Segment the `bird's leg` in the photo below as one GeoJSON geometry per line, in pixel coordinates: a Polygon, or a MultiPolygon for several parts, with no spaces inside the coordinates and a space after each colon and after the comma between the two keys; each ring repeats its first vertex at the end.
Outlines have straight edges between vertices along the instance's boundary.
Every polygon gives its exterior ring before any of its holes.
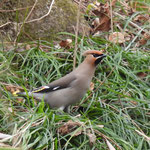
{"type": "Polygon", "coordinates": [[[66,106],[64,110],[66,112],[70,114],[70,106],[66,106]]]}
{"type": "Polygon", "coordinates": [[[59,110],[64,111],[65,107],[66,106],[62,106],[58,108],[59,110]]]}
{"type": "Polygon", "coordinates": [[[59,112],[56,112],[60,115],[63,115],[65,107],[63,106],[60,107],[56,110],[59,112]]]}

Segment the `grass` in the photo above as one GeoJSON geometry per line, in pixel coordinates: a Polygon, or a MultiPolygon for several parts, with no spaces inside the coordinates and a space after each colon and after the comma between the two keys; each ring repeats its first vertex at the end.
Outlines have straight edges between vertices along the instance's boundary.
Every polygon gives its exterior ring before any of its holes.
{"type": "MultiPolygon", "coordinates": [[[[31,90],[36,87],[44,85],[63,76],[71,71],[73,67],[73,48],[68,50],[54,48],[53,44],[46,41],[39,41],[31,43],[23,43],[32,47],[28,50],[20,51],[20,48],[14,48],[11,50],[6,50],[4,44],[1,45],[0,56],[0,133],[3,133],[14,136],[7,140],[1,139],[0,142],[6,144],[8,149],[14,149],[14,147],[25,150],[30,149],[34,149],[38,150],[45,149],[53,149],[58,150],[62,149],[67,150],[80,150],[84,149],[88,150],[103,149],[108,149],[108,140],[116,149],[129,150],[149,150],[150,146],[150,140],[147,138],[150,137],[150,53],[149,42],[145,45],[136,48],[136,43],[138,38],[140,39],[141,33],[138,34],[135,40],[128,41],[121,45],[117,44],[113,44],[102,38],[97,37],[79,38],[78,45],[79,49],[77,55],[77,61],[79,65],[83,61],[82,52],[88,49],[104,49],[107,56],[101,64],[97,68],[93,81],[95,86],[94,91],[88,91],[80,103],[75,106],[71,106],[69,114],[65,113],[59,114],[58,110],[52,110],[42,102],[35,102],[32,98],[20,99],[14,97],[10,91],[17,90],[15,89],[21,87],[27,90],[31,90]],[[70,120],[72,120],[74,129],[67,130],[65,135],[63,133],[66,128],[62,126],[70,120]],[[60,127],[64,128],[63,131],[59,132],[60,127]],[[96,141],[94,140],[96,136],[96,141]]],[[[132,32],[132,33],[137,32],[135,29],[131,30],[128,21],[124,20],[124,27],[132,32]]],[[[148,29],[147,24],[142,27],[148,29]]],[[[21,48],[25,47],[21,44],[21,48]]]]}

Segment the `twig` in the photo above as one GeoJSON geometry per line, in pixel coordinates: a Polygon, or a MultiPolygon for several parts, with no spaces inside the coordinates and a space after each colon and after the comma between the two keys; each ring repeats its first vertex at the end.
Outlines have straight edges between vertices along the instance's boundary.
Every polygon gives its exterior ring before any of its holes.
{"type": "Polygon", "coordinates": [[[75,45],[74,54],[73,65],[73,69],[75,69],[76,65],[76,59],[78,44],[78,35],[79,25],[80,11],[81,1],[83,0],[80,0],[78,8],[77,16],[77,20],[75,32],[75,45]]]}
{"type": "Polygon", "coordinates": [[[1,28],[7,25],[12,23],[13,22],[8,22],[0,26],[0,28],[1,28]]]}
{"type": "MultiPolygon", "coordinates": [[[[36,0],[33,6],[32,7],[32,8],[29,14],[25,20],[25,21],[17,24],[21,25],[20,24],[22,25],[20,28],[21,29],[23,25],[23,24],[29,23],[41,20],[42,19],[49,15],[55,0],[52,1],[50,6],[48,12],[44,15],[42,17],[27,21],[27,19],[28,19],[36,4],[38,0],[36,0]]],[[[8,22],[0,26],[1,29],[2,27],[12,23],[15,24],[12,22],[8,22]]],[[[26,8],[19,8],[21,9],[9,10],[7,11],[15,11],[23,9],[24,9],[26,8]]],[[[6,11],[4,10],[0,10],[0,12],[6,11]]],[[[19,32],[17,35],[17,37],[19,33],[20,34],[19,32]]],[[[15,41],[16,43],[17,38],[15,41]]],[[[31,7],[30,5],[29,8],[31,7]]]]}
{"type": "MultiPolygon", "coordinates": [[[[47,13],[44,15],[42,17],[31,20],[30,20],[23,23],[29,23],[41,20],[49,15],[50,13],[55,0],[52,0],[51,4],[47,13]]],[[[20,22],[20,24],[21,24],[21,23],[20,22]]]]}
{"type": "Polygon", "coordinates": [[[141,132],[137,130],[135,130],[138,134],[142,136],[149,142],[150,142],[150,137],[149,137],[142,132],[141,132]]]}
{"type": "Polygon", "coordinates": [[[35,7],[38,1],[39,0],[36,0],[33,6],[28,15],[25,19],[23,23],[21,25],[18,33],[17,34],[15,41],[14,39],[14,44],[16,44],[16,42],[18,38],[18,37],[20,34],[22,28],[25,22],[27,21],[35,7]]]}

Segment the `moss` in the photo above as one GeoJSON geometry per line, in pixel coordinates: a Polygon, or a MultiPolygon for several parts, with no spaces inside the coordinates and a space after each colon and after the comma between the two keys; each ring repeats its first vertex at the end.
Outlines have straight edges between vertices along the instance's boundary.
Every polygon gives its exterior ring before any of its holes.
{"type": "MultiPolygon", "coordinates": [[[[18,42],[29,41],[32,39],[34,40],[38,39],[47,40],[49,41],[54,39],[57,38],[58,34],[56,33],[61,32],[69,32],[74,33],[74,29],[73,28],[76,24],[76,17],[78,8],[76,4],[69,0],[55,0],[55,2],[50,13],[50,15],[38,21],[37,21],[30,23],[24,24],[18,42]]],[[[44,15],[48,12],[48,8],[51,3],[52,0],[43,0],[39,0],[28,20],[33,20],[31,19],[39,18],[44,15]]],[[[13,12],[6,14],[1,14],[3,19],[3,22],[8,22],[3,18],[7,18],[7,20],[11,20],[13,22],[23,22],[23,21],[31,10],[31,7],[17,12],[13,12]],[[4,15],[8,15],[7,17],[4,15]]],[[[18,0],[12,0],[10,4],[11,8],[23,8],[29,6],[33,6],[33,5],[35,1],[31,0],[24,1],[18,0]]],[[[8,34],[13,38],[11,39],[15,39],[16,34],[17,32],[19,32],[14,30],[15,26],[12,25],[8,26],[7,30],[12,30],[15,34],[11,35],[10,34],[12,33],[8,32],[8,34]]],[[[82,21],[83,23],[84,19],[81,15],[81,23],[82,21]]]]}

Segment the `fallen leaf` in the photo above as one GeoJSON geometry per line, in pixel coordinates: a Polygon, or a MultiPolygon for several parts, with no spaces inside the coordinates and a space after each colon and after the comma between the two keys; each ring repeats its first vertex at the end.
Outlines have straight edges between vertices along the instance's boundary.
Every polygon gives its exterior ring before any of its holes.
{"type": "Polygon", "coordinates": [[[108,36],[110,37],[108,38],[110,42],[115,43],[124,43],[125,41],[124,34],[120,32],[114,32],[108,36]]]}
{"type": "Polygon", "coordinates": [[[14,93],[16,91],[16,87],[12,86],[13,85],[10,85],[6,86],[7,91],[10,91],[8,92],[14,93]]]}
{"type": "Polygon", "coordinates": [[[108,2],[105,4],[100,3],[100,4],[95,11],[94,9],[93,12],[93,13],[98,16],[100,21],[99,20],[99,25],[96,25],[98,26],[94,28],[93,33],[96,33],[98,31],[109,31],[110,29],[111,24],[110,17],[109,3],[108,2]]]}
{"type": "Polygon", "coordinates": [[[147,74],[143,72],[139,72],[138,74],[137,72],[137,76],[142,79],[143,78],[147,76],[147,74]]]}
{"type": "Polygon", "coordinates": [[[150,112],[147,112],[146,115],[150,115],[150,112]]]}
{"type": "Polygon", "coordinates": [[[130,101],[133,105],[137,105],[139,103],[135,101],[130,101]]]}
{"type": "MultiPolygon", "coordinates": [[[[24,99],[22,98],[17,98],[17,101],[21,103],[22,102],[24,102],[24,99]]],[[[34,101],[35,105],[37,105],[36,102],[37,101],[34,101]]]]}
{"type": "Polygon", "coordinates": [[[117,1],[118,0],[112,0],[111,3],[112,7],[114,7],[117,1]]]}
{"type": "Polygon", "coordinates": [[[108,146],[109,150],[116,150],[110,142],[106,139],[105,138],[106,142],[107,146],[108,146]]]}
{"type": "MultiPolygon", "coordinates": [[[[11,92],[15,97],[15,95],[18,96],[14,93],[22,91],[24,89],[21,87],[9,84],[4,84],[7,91],[11,92]]],[[[17,101],[22,102],[24,101],[24,98],[17,98],[16,97],[17,101]]],[[[12,111],[10,107],[9,110],[10,111],[12,111]]],[[[35,103],[36,103],[36,102],[35,101],[35,103]]]]}
{"type": "Polygon", "coordinates": [[[67,40],[63,40],[59,43],[60,47],[69,49],[70,47],[71,49],[71,45],[69,45],[73,42],[72,41],[71,39],[65,39],[67,40]]]}
{"type": "Polygon", "coordinates": [[[149,15],[147,14],[143,14],[141,15],[137,15],[134,19],[134,21],[137,21],[141,23],[144,23],[150,19],[149,15]]]}
{"type": "Polygon", "coordinates": [[[4,84],[7,91],[11,92],[12,93],[16,92],[14,91],[19,91],[23,89],[22,87],[17,86],[9,84],[4,84]]]}
{"type": "Polygon", "coordinates": [[[26,51],[27,50],[31,49],[31,47],[28,43],[25,47],[26,51]]]}
{"type": "MultiPolygon", "coordinates": [[[[65,135],[70,133],[77,127],[81,126],[81,123],[77,122],[72,122],[74,121],[70,120],[69,121],[60,127],[58,129],[58,133],[62,135],[65,135]]],[[[78,131],[73,135],[76,136],[80,135],[82,131],[78,130],[80,131],[78,131]]]]}
{"type": "Polygon", "coordinates": [[[150,41],[150,35],[146,33],[145,33],[143,37],[139,42],[139,45],[145,45],[146,44],[149,39],[150,41]]]}
{"type": "Polygon", "coordinates": [[[134,38],[134,35],[126,33],[125,31],[124,33],[124,37],[125,41],[129,41],[134,38]]]}
{"type": "Polygon", "coordinates": [[[96,136],[92,133],[90,133],[91,131],[88,133],[87,134],[87,135],[89,139],[90,146],[93,146],[96,142],[96,136]]]}

